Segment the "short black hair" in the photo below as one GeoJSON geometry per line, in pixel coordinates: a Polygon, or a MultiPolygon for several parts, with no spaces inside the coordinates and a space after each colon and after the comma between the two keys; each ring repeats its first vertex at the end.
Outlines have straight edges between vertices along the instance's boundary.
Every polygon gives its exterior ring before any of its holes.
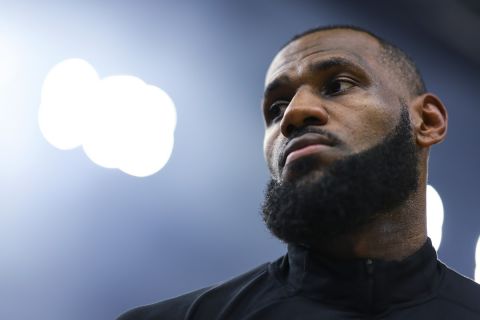
{"type": "Polygon", "coordinates": [[[412,95],[417,96],[426,92],[426,86],[422,76],[416,64],[410,56],[404,51],[393,44],[370,31],[360,27],[351,25],[330,25],[317,27],[307,30],[292,37],[287,43],[282,46],[280,51],[292,42],[307,35],[318,32],[332,30],[351,30],[364,33],[369,35],[378,41],[382,48],[381,57],[388,66],[399,79],[404,82],[412,95]]]}

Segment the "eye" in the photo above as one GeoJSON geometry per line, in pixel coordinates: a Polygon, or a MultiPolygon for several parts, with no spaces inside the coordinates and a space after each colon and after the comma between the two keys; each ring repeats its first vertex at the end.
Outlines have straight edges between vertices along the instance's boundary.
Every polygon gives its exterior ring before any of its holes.
{"type": "Polygon", "coordinates": [[[289,103],[288,101],[282,100],[278,100],[280,101],[276,101],[272,104],[270,106],[267,111],[267,121],[270,122],[278,121],[283,115],[283,114],[289,103]]]}
{"type": "Polygon", "coordinates": [[[329,95],[337,95],[342,93],[355,86],[355,84],[352,80],[341,78],[336,78],[338,79],[334,79],[328,83],[325,87],[324,92],[324,94],[329,95]]]}

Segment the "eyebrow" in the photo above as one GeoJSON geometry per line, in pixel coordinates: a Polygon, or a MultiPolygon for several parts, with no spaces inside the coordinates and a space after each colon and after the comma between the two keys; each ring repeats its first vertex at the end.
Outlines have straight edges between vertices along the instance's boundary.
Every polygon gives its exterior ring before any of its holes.
{"type": "MultiPolygon", "coordinates": [[[[320,72],[324,72],[336,68],[341,68],[348,69],[364,73],[363,68],[349,60],[341,57],[333,57],[331,58],[314,62],[308,66],[309,71],[313,73],[320,72]]],[[[284,75],[279,77],[267,85],[264,92],[264,97],[266,97],[273,92],[283,85],[290,83],[291,79],[286,75],[284,75]]]]}

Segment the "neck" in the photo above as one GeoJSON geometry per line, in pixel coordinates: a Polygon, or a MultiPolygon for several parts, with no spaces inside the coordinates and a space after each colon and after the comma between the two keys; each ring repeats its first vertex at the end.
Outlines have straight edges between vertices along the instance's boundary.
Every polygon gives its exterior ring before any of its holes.
{"type": "Polygon", "coordinates": [[[382,214],[371,223],[352,233],[341,235],[317,245],[314,249],[320,255],[341,259],[366,258],[379,259],[389,261],[400,261],[416,252],[425,242],[427,238],[426,225],[425,185],[420,183],[420,187],[404,205],[394,211],[382,214]]]}

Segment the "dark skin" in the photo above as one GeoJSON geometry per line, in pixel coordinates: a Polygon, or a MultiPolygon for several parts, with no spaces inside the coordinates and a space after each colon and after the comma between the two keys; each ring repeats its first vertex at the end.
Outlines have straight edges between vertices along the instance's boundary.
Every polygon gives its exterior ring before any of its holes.
{"type": "Polygon", "coordinates": [[[381,58],[381,46],[376,39],[367,34],[355,30],[338,29],[313,33],[296,40],[281,50],[274,59],[267,73],[263,110],[266,128],[264,142],[264,152],[272,177],[278,181],[306,179],[313,175],[321,177],[322,170],[334,162],[347,156],[367,149],[379,143],[400,120],[400,98],[407,104],[416,145],[419,149],[419,187],[404,204],[361,229],[315,245],[315,249],[319,254],[340,258],[371,258],[387,260],[401,260],[417,251],[426,240],[426,190],[428,166],[428,151],[431,146],[444,140],[447,129],[447,114],[445,106],[435,95],[428,93],[417,96],[410,93],[407,84],[397,75],[392,73],[381,58]],[[303,157],[313,157],[316,161],[307,177],[297,177],[291,165],[303,157]],[[314,131],[297,137],[294,133],[301,128],[308,128],[314,131]],[[318,128],[328,134],[317,132],[318,128]]]}

